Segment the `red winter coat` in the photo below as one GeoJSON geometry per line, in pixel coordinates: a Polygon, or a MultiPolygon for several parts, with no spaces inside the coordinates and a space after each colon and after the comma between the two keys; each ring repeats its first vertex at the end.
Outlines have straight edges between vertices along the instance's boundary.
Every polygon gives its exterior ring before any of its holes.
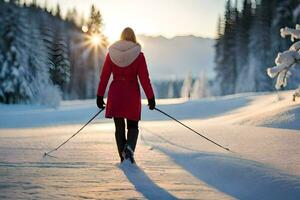
{"type": "Polygon", "coordinates": [[[109,87],[105,117],[110,118],[115,117],[119,117],[137,121],[141,119],[141,98],[138,78],[148,99],[154,98],[154,95],[150,80],[144,55],[141,51],[141,46],[135,43],[123,40],[117,42],[110,47],[103,66],[97,93],[98,96],[104,96],[105,91],[111,74],[113,74],[113,80],[109,87]]]}

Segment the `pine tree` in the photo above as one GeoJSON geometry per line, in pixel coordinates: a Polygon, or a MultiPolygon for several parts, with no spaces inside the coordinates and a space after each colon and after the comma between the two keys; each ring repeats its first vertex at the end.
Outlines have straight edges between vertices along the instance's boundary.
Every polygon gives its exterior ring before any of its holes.
{"type": "Polygon", "coordinates": [[[217,81],[220,85],[221,96],[222,95],[230,94],[234,93],[237,75],[236,62],[236,36],[237,28],[236,23],[239,17],[236,9],[232,8],[231,3],[231,1],[227,1],[225,15],[224,28],[224,32],[222,38],[222,46],[221,44],[222,51],[221,49],[222,54],[221,59],[222,59],[219,63],[219,67],[217,73],[218,80],[217,81]]]}
{"type": "Polygon", "coordinates": [[[60,22],[59,22],[55,29],[55,31],[52,46],[50,50],[51,50],[51,58],[52,64],[50,70],[50,76],[53,83],[63,88],[64,85],[69,82],[70,72],[69,74],[70,68],[70,64],[68,56],[68,52],[67,39],[65,33],[64,25],[60,22]]]}
{"type": "MultiPolygon", "coordinates": [[[[276,64],[277,65],[271,68],[268,68],[267,72],[270,77],[272,78],[277,77],[276,85],[276,89],[281,89],[287,86],[287,81],[291,74],[291,68],[295,66],[299,67],[300,57],[300,42],[296,42],[287,50],[283,52],[278,54],[275,61],[276,64]]],[[[296,29],[287,28],[287,27],[283,28],[280,30],[282,38],[283,37],[290,36],[293,41],[295,39],[293,38],[300,39],[300,28],[297,24],[296,29]]]]}
{"type": "Polygon", "coordinates": [[[50,78],[53,84],[59,86],[61,90],[65,93],[64,89],[66,85],[70,79],[70,66],[69,51],[68,42],[69,44],[68,28],[64,22],[57,18],[49,15],[42,14],[41,19],[39,24],[40,30],[40,37],[43,41],[43,45],[45,46],[44,52],[46,52],[47,56],[47,61],[48,69],[50,76],[50,78]]]}
{"type": "Polygon", "coordinates": [[[107,39],[103,33],[103,21],[102,16],[99,10],[98,11],[94,5],[92,5],[90,15],[90,17],[87,23],[87,26],[88,30],[87,34],[92,35],[99,35],[99,36],[101,39],[101,45],[106,48],[108,44],[108,43],[107,39]]]}
{"type": "Polygon", "coordinates": [[[1,37],[4,40],[0,42],[4,48],[1,49],[2,54],[0,64],[1,93],[0,101],[6,103],[14,103],[27,102],[43,104],[54,106],[58,105],[60,98],[60,93],[58,88],[50,81],[49,74],[48,56],[45,45],[43,41],[42,33],[39,24],[40,20],[45,13],[40,13],[41,9],[37,6],[23,7],[16,6],[11,3],[5,3],[5,8],[6,12],[5,19],[5,23],[1,23],[2,28],[1,37]]]}
{"type": "MultiPolygon", "coordinates": [[[[276,5],[275,16],[273,20],[272,27],[272,45],[271,49],[272,57],[276,57],[277,53],[277,52],[281,52],[289,48],[292,44],[291,40],[287,39],[282,39],[278,33],[279,33],[281,28],[284,27],[292,27],[296,24],[297,24],[297,21],[293,21],[295,20],[295,13],[294,11],[300,3],[300,1],[298,0],[277,0],[276,5]]],[[[290,70],[293,75],[289,80],[289,85],[285,88],[289,89],[293,89],[299,85],[300,81],[300,69],[296,68],[293,68],[290,70]]],[[[299,24],[300,22],[300,21],[298,21],[299,24]]]]}
{"type": "Polygon", "coordinates": [[[28,46],[28,40],[24,21],[24,13],[17,10],[17,6],[14,5],[14,3],[6,3],[4,10],[6,10],[3,20],[1,24],[1,39],[2,46],[1,51],[2,57],[0,65],[0,95],[1,93],[0,101],[4,103],[11,103],[28,102],[32,97],[32,92],[30,87],[31,75],[27,72],[29,72],[28,66],[26,48],[23,48],[28,46]]]}
{"type": "MultiPolygon", "coordinates": [[[[288,26],[292,26],[297,23],[300,23],[300,0],[256,0],[255,5],[253,0],[243,0],[243,5],[242,9],[239,13],[236,8],[232,8],[231,1],[227,1],[225,12],[224,23],[218,22],[218,36],[215,47],[216,51],[215,64],[216,76],[215,85],[221,85],[219,94],[228,94],[232,93],[232,86],[235,86],[235,92],[264,91],[273,91],[272,82],[266,75],[266,66],[273,66],[273,59],[276,55],[278,51],[282,51],[286,49],[291,45],[290,41],[280,39],[279,34],[280,27],[288,26]],[[235,77],[236,81],[234,82],[235,77]]],[[[287,88],[294,88],[299,83],[300,79],[297,74],[300,74],[300,69],[292,68],[289,71],[294,74],[289,81],[290,83],[287,88]]]]}
{"type": "MultiPolygon", "coordinates": [[[[64,98],[93,98],[95,94],[95,88],[97,87],[99,71],[104,55],[103,47],[99,46],[96,54],[93,48],[85,46],[86,38],[79,27],[71,21],[61,19],[60,8],[51,13],[34,1],[29,4],[19,5],[19,1],[0,1],[0,98],[0,102],[11,103],[27,102],[43,104],[56,104],[60,99],[60,90],[64,91],[64,98]],[[93,57],[92,55],[97,55],[97,57],[93,57]]],[[[102,19],[100,13],[96,9],[95,16],[99,19],[94,21],[102,25],[102,19]]],[[[100,27],[97,31],[103,31],[100,27]]],[[[75,16],[75,12],[70,15],[75,16]]]]}
{"type": "Polygon", "coordinates": [[[67,14],[66,15],[66,20],[69,24],[70,23],[75,26],[79,26],[81,27],[80,23],[78,19],[79,18],[77,10],[74,8],[72,10],[68,10],[67,14]]]}
{"type": "Polygon", "coordinates": [[[98,11],[94,5],[91,8],[91,10],[90,17],[87,23],[88,30],[87,34],[86,32],[87,37],[84,37],[88,40],[92,40],[94,37],[98,37],[100,40],[100,44],[95,44],[90,41],[88,42],[90,42],[89,46],[84,47],[83,52],[84,55],[88,61],[86,64],[86,66],[84,74],[86,80],[83,87],[84,95],[87,98],[93,98],[98,84],[99,76],[100,66],[104,59],[104,53],[102,48],[106,48],[107,44],[107,40],[102,31],[103,27],[103,22],[102,17],[99,10],[98,11]]]}
{"type": "Polygon", "coordinates": [[[56,84],[51,78],[51,71],[50,58],[51,54],[49,53],[47,44],[45,42],[43,32],[41,28],[42,22],[41,20],[34,20],[39,16],[39,19],[42,19],[44,14],[46,13],[40,12],[42,10],[38,7],[30,7],[25,10],[28,12],[28,23],[30,35],[31,45],[28,50],[29,60],[29,66],[31,69],[31,74],[34,70],[37,73],[32,84],[34,87],[34,101],[39,104],[43,104],[48,105],[54,107],[58,106],[61,98],[60,90],[58,86],[54,85],[56,84]]]}
{"type": "Polygon", "coordinates": [[[183,83],[181,91],[181,97],[186,98],[188,98],[189,99],[191,95],[192,83],[193,80],[192,77],[191,73],[189,72],[186,76],[183,83]]]}
{"type": "Polygon", "coordinates": [[[59,18],[61,18],[61,11],[60,6],[58,3],[56,6],[56,11],[55,16],[59,18]]]}
{"type": "Polygon", "coordinates": [[[198,99],[202,98],[207,97],[210,95],[210,91],[208,81],[205,72],[201,72],[199,75],[199,76],[193,85],[191,93],[191,98],[194,99],[198,99]]]}
{"type": "Polygon", "coordinates": [[[237,51],[236,56],[237,54],[237,80],[235,90],[235,92],[248,92],[253,90],[253,88],[248,88],[249,84],[245,81],[249,75],[249,52],[250,36],[250,32],[253,22],[253,14],[252,1],[250,0],[244,0],[243,5],[243,9],[242,7],[240,22],[239,20],[238,26],[239,28],[237,34],[237,48],[236,46],[237,51]]]}
{"type": "Polygon", "coordinates": [[[167,97],[170,98],[174,98],[174,84],[173,80],[170,80],[168,86],[168,92],[167,97]]]}
{"type": "Polygon", "coordinates": [[[295,6],[296,1],[294,0],[277,0],[276,3],[276,7],[274,13],[274,17],[272,25],[272,46],[271,51],[272,49],[272,55],[275,56],[277,52],[286,49],[292,44],[290,40],[283,40],[281,39],[279,34],[278,34],[281,28],[286,26],[289,27],[294,26],[293,15],[293,10],[296,5],[295,6]]]}
{"type": "Polygon", "coordinates": [[[272,81],[267,77],[265,72],[267,68],[264,66],[270,66],[272,63],[271,42],[271,37],[270,37],[272,33],[271,29],[272,21],[274,13],[275,0],[261,0],[261,2],[256,5],[255,22],[251,30],[251,34],[250,41],[251,39],[250,48],[250,55],[249,66],[253,72],[252,71],[253,76],[253,80],[251,80],[253,83],[253,91],[272,91],[272,81]]]}
{"type": "Polygon", "coordinates": [[[216,78],[214,84],[214,92],[213,90],[214,95],[220,95],[222,94],[221,89],[222,75],[223,63],[223,29],[222,24],[223,26],[222,20],[223,19],[219,16],[217,24],[217,37],[215,45],[215,56],[214,58],[215,66],[214,70],[216,71],[216,78]]]}

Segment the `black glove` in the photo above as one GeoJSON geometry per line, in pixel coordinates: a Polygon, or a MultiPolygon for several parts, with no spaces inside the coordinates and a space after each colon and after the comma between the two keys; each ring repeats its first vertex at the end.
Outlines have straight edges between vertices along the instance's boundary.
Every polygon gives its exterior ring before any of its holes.
{"type": "Polygon", "coordinates": [[[150,99],[148,99],[148,105],[150,110],[153,110],[155,107],[156,106],[155,97],[154,97],[150,99]]]}
{"type": "Polygon", "coordinates": [[[103,96],[98,96],[97,94],[97,105],[99,109],[102,109],[106,106],[104,106],[105,104],[103,98],[103,96]]]}

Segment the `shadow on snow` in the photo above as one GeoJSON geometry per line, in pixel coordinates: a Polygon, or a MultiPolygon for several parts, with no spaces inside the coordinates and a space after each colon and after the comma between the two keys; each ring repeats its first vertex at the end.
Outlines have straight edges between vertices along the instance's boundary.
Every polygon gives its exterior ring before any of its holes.
{"type": "Polygon", "coordinates": [[[133,165],[128,161],[123,162],[119,167],[123,172],[126,176],[129,181],[133,184],[137,191],[141,193],[145,198],[150,199],[177,199],[176,197],[171,194],[167,191],[155,184],[146,174],[142,169],[135,165],[133,165]]]}
{"type": "Polygon", "coordinates": [[[265,199],[263,200],[272,199],[291,199],[300,200],[300,177],[287,174],[279,170],[275,169],[254,161],[224,155],[204,153],[190,153],[188,154],[172,152],[163,148],[155,147],[172,158],[174,161],[200,180],[205,182],[210,185],[219,190],[238,199],[265,199]]]}

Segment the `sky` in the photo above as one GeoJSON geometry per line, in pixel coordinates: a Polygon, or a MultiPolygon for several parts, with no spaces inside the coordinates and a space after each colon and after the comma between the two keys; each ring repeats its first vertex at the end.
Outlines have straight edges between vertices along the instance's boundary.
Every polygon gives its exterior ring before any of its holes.
{"type": "MultiPolygon", "coordinates": [[[[47,0],[48,7],[55,7],[59,2],[63,13],[68,9],[76,8],[81,15],[88,16],[89,14],[91,5],[95,4],[102,14],[104,22],[104,32],[111,42],[118,39],[122,29],[128,26],[133,28],[137,34],[151,35],[154,36],[161,35],[170,38],[179,35],[192,35],[213,38],[216,36],[217,19],[219,15],[223,15],[226,0],[47,0]]],[[[41,5],[45,5],[45,0],[37,0],[41,5]]]]}

